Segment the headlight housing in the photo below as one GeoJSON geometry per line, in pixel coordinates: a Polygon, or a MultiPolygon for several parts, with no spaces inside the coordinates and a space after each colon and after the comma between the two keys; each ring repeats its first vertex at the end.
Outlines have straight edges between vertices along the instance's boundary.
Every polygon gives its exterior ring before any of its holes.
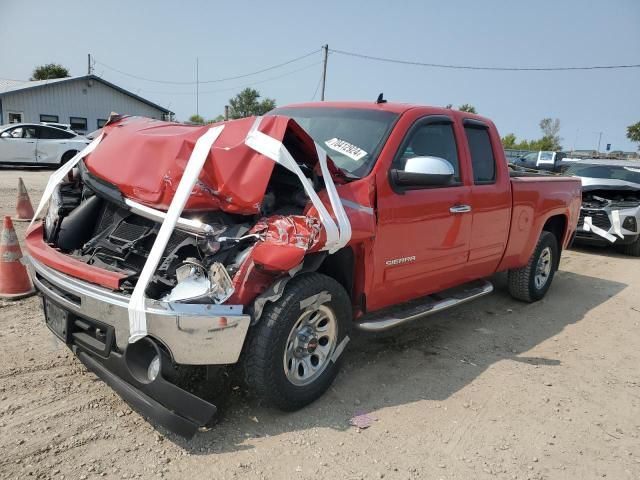
{"type": "Polygon", "coordinates": [[[55,243],[59,228],[60,218],[60,214],[62,203],[59,184],[55,188],[49,201],[47,212],[44,219],[44,228],[45,240],[49,243],[55,243]]]}

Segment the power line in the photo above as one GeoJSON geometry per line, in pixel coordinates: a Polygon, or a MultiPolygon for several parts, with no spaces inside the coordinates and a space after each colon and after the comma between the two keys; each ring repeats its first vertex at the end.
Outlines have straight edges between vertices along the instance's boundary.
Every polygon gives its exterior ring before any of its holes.
{"type": "MultiPolygon", "coordinates": [[[[200,91],[199,95],[210,94],[241,89],[264,83],[285,77],[311,68],[323,63],[322,61],[318,61],[300,68],[275,76],[247,84],[207,91],[200,91]]],[[[157,91],[144,89],[140,91],[147,93],[169,95],[195,95],[194,91],[187,92],[185,91],[157,91]]]]}
{"type": "Polygon", "coordinates": [[[364,59],[392,63],[426,67],[452,69],[475,70],[498,71],[560,71],[583,70],[616,69],[635,68],[639,68],[640,64],[612,65],[580,66],[552,67],[504,67],[457,65],[445,64],[428,63],[387,58],[334,49],[330,49],[331,52],[343,55],[361,58],[364,59]]]}
{"type": "MultiPolygon", "coordinates": [[[[300,56],[284,62],[252,72],[234,76],[209,80],[200,81],[201,84],[224,82],[225,81],[248,77],[279,68],[306,58],[319,52],[319,48],[300,56]]],[[[198,82],[190,81],[174,81],[153,79],[136,75],[120,70],[94,58],[94,62],[123,75],[139,80],[163,84],[184,85],[194,85],[198,82]]]]}

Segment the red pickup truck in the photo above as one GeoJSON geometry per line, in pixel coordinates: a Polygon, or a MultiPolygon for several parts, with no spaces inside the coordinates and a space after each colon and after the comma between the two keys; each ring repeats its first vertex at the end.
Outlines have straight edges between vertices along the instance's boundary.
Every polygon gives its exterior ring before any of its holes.
{"type": "Polygon", "coordinates": [[[285,410],[299,409],[321,396],[338,372],[339,362],[353,328],[371,332],[385,330],[492,292],[492,285],[483,278],[507,270],[511,295],[528,303],[542,298],[549,289],[562,252],[575,235],[582,190],[578,179],[510,172],[494,123],[480,116],[447,109],[390,103],[324,102],[280,107],[267,115],[202,126],[183,125],[135,117],[114,116],[91,145],[53,175],[41,205],[47,205],[45,219],[29,228],[26,241],[30,274],[43,299],[47,326],[75,352],[79,359],[137,409],[180,434],[189,436],[212,419],[217,407],[178,386],[181,375],[198,366],[240,365],[248,386],[261,400],[285,410]]]}

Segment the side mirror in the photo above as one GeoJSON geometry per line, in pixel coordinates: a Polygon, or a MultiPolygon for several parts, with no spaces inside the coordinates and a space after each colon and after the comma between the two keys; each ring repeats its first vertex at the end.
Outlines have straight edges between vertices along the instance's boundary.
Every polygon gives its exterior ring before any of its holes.
{"type": "Polygon", "coordinates": [[[428,156],[411,158],[407,160],[404,170],[393,169],[390,173],[392,182],[396,185],[409,188],[414,187],[443,186],[451,183],[455,173],[454,169],[450,162],[439,157],[428,156]]]}

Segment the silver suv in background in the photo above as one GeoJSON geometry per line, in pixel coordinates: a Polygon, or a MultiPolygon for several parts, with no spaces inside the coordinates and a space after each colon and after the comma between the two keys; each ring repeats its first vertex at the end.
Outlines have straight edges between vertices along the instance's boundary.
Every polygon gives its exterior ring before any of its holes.
{"type": "Polygon", "coordinates": [[[576,237],[576,242],[600,245],[614,245],[623,253],[634,256],[640,256],[640,161],[592,160],[583,160],[572,164],[564,174],[579,177],[582,182],[582,204],[576,237]]]}

